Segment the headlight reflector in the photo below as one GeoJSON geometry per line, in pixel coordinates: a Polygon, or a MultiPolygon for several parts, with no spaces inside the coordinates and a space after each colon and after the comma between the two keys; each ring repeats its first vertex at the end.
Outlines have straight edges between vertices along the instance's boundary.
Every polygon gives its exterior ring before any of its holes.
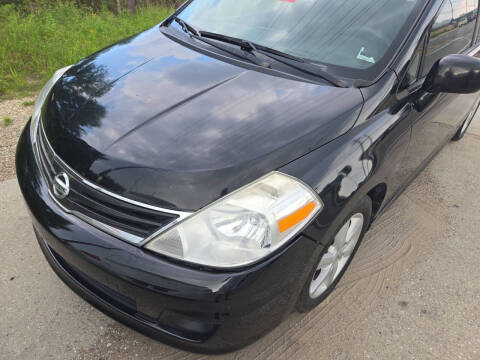
{"type": "Polygon", "coordinates": [[[146,244],[146,248],[155,252],[193,263],[215,267],[230,268],[250,264],[270,254],[296,235],[324,206],[312,189],[290,176],[277,172],[273,172],[206,207],[172,228],[154,238],[146,244]]]}
{"type": "Polygon", "coordinates": [[[44,86],[40,92],[37,98],[35,103],[30,126],[30,132],[32,144],[36,142],[37,131],[36,131],[41,115],[42,108],[45,101],[48,95],[55,84],[64,74],[69,69],[73,66],[71,65],[58,70],[57,70],[44,86]]]}

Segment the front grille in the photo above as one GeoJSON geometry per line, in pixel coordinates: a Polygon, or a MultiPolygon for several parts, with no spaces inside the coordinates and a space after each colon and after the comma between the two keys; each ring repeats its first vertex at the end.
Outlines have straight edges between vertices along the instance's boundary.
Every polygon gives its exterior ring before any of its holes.
{"type": "Polygon", "coordinates": [[[61,205],[65,210],[84,220],[92,220],[87,222],[123,240],[135,243],[139,243],[160,229],[165,227],[180,217],[173,213],[167,213],[136,205],[119,199],[102,192],[87,184],[87,182],[57,158],[47,139],[40,123],[38,127],[37,154],[39,164],[50,189],[52,189],[54,178],[57,174],[64,172],[68,175],[70,183],[70,191],[67,197],[60,199],[56,197],[50,192],[55,201],[61,205]]]}

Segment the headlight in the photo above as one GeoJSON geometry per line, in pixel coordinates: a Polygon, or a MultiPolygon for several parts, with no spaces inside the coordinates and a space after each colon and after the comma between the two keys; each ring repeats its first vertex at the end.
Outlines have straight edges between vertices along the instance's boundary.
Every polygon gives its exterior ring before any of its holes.
{"type": "Polygon", "coordinates": [[[42,107],[48,95],[55,84],[60,78],[72,65],[57,70],[52,77],[45,85],[40,92],[35,103],[30,127],[30,132],[32,144],[36,142],[37,131],[36,131],[41,114],[42,107]]]}
{"type": "Polygon", "coordinates": [[[277,172],[273,172],[206,207],[172,228],[154,238],[145,247],[155,252],[193,263],[215,267],[230,268],[250,264],[270,254],[296,235],[324,206],[314,191],[293,177],[277,172]]]}

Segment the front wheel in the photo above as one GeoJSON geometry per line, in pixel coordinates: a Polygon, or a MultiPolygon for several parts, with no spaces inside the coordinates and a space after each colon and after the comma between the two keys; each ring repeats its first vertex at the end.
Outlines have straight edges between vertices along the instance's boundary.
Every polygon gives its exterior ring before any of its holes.
{"type": "Polygon", "coordinates": [[[370,222],[372,209],[372,203],[369,197],[365,197],[358,203],[352,211],[345,219],[328,246],[324,250],[312,269],[307,281],[304,286],[297,302],[296,306],[297,312],[306,312],[312,309],[322,302],[333,290],[347,269],[362,240],[370,222]]]}

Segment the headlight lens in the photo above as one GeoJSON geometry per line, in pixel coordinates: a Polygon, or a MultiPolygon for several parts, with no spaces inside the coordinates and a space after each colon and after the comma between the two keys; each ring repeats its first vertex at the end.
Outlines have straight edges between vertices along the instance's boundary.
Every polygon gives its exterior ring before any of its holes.
{"type": "Polygon", "coordinates": [[[32,144],[36,142],[37,131],[36,131],[41,114],[42,107],[48,95],[55,84],[66,71],[71,68],[71,65],[58,70],[57,70],[52,77],[45,85],[40,92],[35,103],[30,126],[30,132],[32,144]]]}
{"type": "Polygon", "coordinates": [[[208,206],[167,231],[159,235],[146,244],[146,248],[155,252],[193,263],[215,267],[230,268],[250,264],[270,254],[296,235],[324,206],[314,191],[293,177],[277,172],[273,172],[208,206]]]}

